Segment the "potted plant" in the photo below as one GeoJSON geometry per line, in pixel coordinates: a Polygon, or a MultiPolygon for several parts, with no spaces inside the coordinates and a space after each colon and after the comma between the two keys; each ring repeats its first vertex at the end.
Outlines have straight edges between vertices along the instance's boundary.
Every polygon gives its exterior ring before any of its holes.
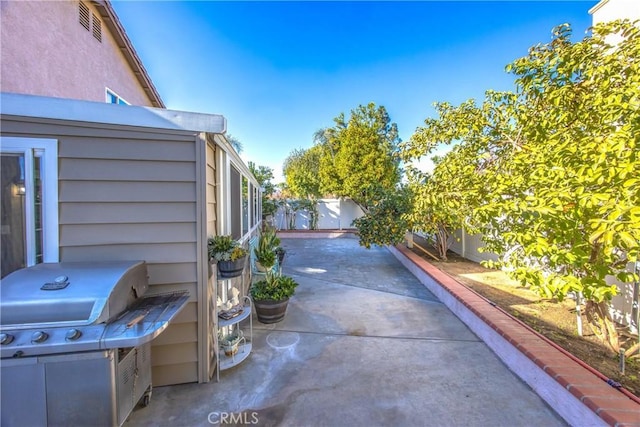
{"type": "Polygon", "coordinates": [[[221,235],[208,238],[208,255],[211,262],[216,262],[218,267],[219,277],[228,278],[240,276],[244,268],[246,258],[248,251],[236,240],[229,235],[221,235]]]}
{"type": "Polygon", "coordinates": [[[258,319],[261,323],[275,323],[279,322],[284,318],[288,304],[289,298],[295,294],[295,288],[299,285],[292,277],[268,271],[264,278],[252,284],[250,291],[258,319]]]}
{"type": "Polygon", "coordinates": [[[276,262],[277,257],[276,250],[280,243],[280,240],[277,236],[275,230],[267,227],[260,236],[258,243],[254,249],[254,253],[256,261],[256,269],[259,271],[264,272],[272,269],[276,262]]]}
{"type": "Polygon", "coordinates": [[[239,344],[243,338],[243,334],[239,331],[225,336],[220,339],[220,346],[224,352],[226,356],[230,357],[234,355],[238,352],[239,344]]]}

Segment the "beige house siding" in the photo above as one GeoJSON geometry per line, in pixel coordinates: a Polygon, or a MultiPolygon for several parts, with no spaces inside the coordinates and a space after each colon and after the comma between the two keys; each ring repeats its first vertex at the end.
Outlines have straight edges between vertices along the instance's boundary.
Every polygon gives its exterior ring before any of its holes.
{"type": "Polygon", "coordinates": [[[201,243],[198,238],[197,167],[196,143],[193,136],[178,131],[144,132],[120,127],[116,129],[81,127],[63,124],[38,124],[14,121],[4,118],[2,124],[2,133],[6,136],[24,136],[53,138],[59,140],[59,207],[60,261],[121,260],[141,259],[147,261],[151,292],[167,292],[180,289],[190,290],[191,302],[172,324],[153,342],[152,353],[153,378],[154,386],[199,381],[198,368],[198,248],[201,243]],[[126,138],[116,141],[113,136],[126,138]]]}
{"type": "Polygon", "coordinates": [[[0,84],[2,91],[38,95],[89,100],[105,102],[107,87],[131,104],[149,106],[162,106],[160,98],[152,100],[143,88],[139,80],[120,47],[124,41],[116,41],[106,22],[106,11],[111,9],[110,5],[101,5],[99,9],[92,1],[81,2],[90,9],[90,31],[79,23],[79,2],[74,0],[44,1],[2,1],[0,9],[1,27],[1,62],[0,84]],[[101,23],[101,42],[93,36],[93,16],[101,23]]]}
{"type": "MultiPolygon", "coordinates": [[[[217,199],[216,194],[216,149],[215,144],[212,140],[207,140],[206,147],[206,177],[205,181],[206,189],[206,206],[205,210],[206,220],[206,236],[217,236],[216,203],[217,199]]],[[[207,335],[207,342],[206,355],[208,362],[209,379],[214,374],[217,362],[217,325],[216,306],[217,292],[216,288],[217,282],[216,274],[211,266],[207,278],[207,292],[209,301],[206,307],[210,319],[209,329],[207,335]]]]}
{"type": "MultiPolygon", "coordinates": [[[[257,181],[225,138],[226,120],[220,115],[180,112],[144,107],[109,105],[105,103],[0,93],[0,135],[15,143],[31,144],[16,138],[34,138],[48,143],[43,147],[45,184],[54,185],[45,192],[45,254],[51,261],[143,260],[147,263],[151,293],[162,293],[186,289],[190,295],[189,303],[161,335],[152,342],[153,384],[158,385],[209,381],[215,372],[217,349],[217,317],[215,311],[217,280],[215,269],[209,265],[207,254],[207,236],[230,232],[233,222],[242,220],[232,216],[231,201],[240,195],[231,193],[230,170],[235,169],[257,188],[257,181]]],[[[260,228],[257,222],[243,237],[243,243],[260,228]]],[[[244,291],[249,282],[247,268],[244,291]]]]}

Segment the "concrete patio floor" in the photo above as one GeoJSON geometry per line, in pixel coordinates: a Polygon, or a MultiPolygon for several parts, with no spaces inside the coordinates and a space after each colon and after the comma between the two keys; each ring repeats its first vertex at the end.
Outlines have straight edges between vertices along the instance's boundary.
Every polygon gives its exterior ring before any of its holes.
{"type": "Polygon", "coordinates": [[[294,277],[300,283],[283,322],[266,326],[254,319],[253,352],[241,365],[220,373],[220,382],[154,388],[150,406],[134,410],[125,426],[191,426],[252,424],[262,426],[563,426],[565,422],[527,385],[508,369],[488,347],[474,334],[385,248],[363,249],[354,238],[318,239],[283,238],[282,242],[287,251],[283,272],[294,277]]]}

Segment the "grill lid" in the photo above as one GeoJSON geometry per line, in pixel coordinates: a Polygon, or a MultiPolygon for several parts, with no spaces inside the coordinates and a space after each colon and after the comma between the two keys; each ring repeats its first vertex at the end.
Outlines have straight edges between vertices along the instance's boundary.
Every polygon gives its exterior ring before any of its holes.
{"type": "Polygon", "coordinates": [[[3,278],[0,288],[0,326],[15,328],[31,328],[37,326],[67,326],[86,325],[106,322],[123,311],[147,291],[148,285],[146,266],[143,261],[112,261],[108,262],[74,263],[45,263],[15,271],[3,278]]]}

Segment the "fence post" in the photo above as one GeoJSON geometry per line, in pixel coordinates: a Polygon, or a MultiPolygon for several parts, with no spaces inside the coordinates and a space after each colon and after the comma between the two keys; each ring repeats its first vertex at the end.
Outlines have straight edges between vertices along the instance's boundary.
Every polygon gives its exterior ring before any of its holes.
{"type": "Polygon", "coordinates": [[[462,254],[461,254],[463,258],[466,258],[466,233],[464,227],[462,227],[461,230],[461,239],[462,251],[461,249],[462,254]]]}
{"type": "Polygon", "coordinates": [[[411,231],[407,231],[405,234],[405,238],[407,245],[407,246],[409,249],[413,248],[413,232],[411,231]]]}

